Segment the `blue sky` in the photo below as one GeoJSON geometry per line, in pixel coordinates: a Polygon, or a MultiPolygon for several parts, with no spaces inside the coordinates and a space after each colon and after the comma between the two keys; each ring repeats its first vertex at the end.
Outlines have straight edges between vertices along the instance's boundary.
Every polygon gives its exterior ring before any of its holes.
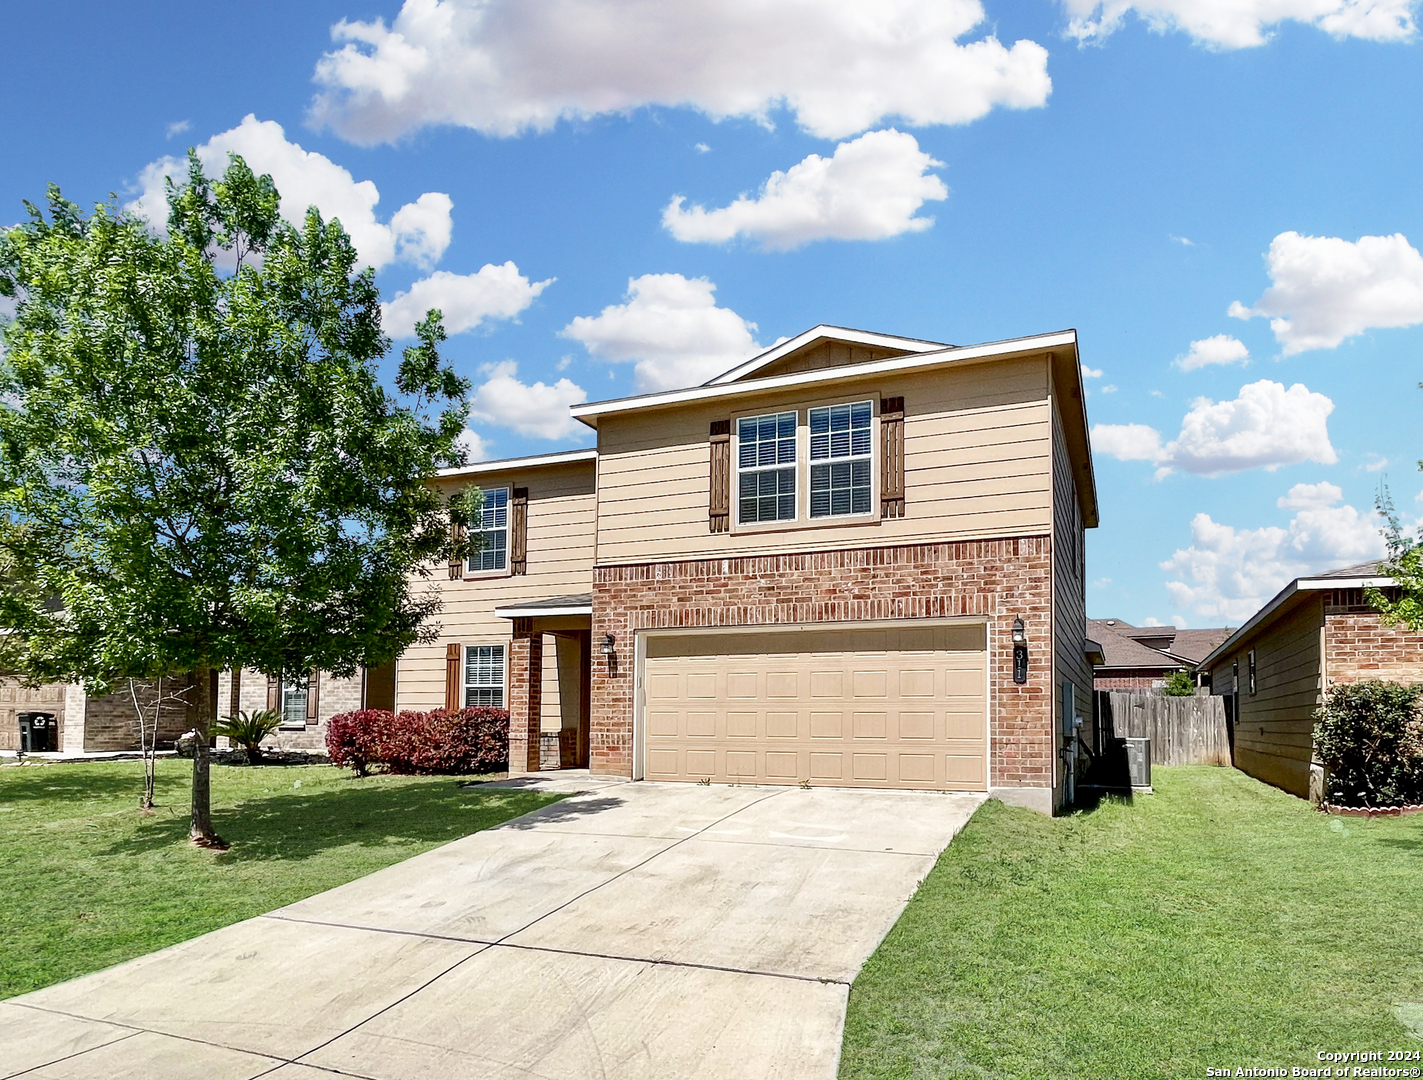
{"type": "Polygon", "coordinates": [[[1423,68],[1409,0],[1040,0],[777,0],[668,5],[645,0],[435,0],[127,6],[15,0],[0,12],[5,150],[0,156],[0,221],[16,220],[51,180],[80,203],[108,196],[149,207],[167,160],[196,144],[218,159],[232,148],[346,222],[391,301],[390,326],[432,299],[468,329],[451,337],[448,353],[477,386],[470,444],[489,458],[589,445],[591,433],[565,420],[567,404],[700,380],[760,347],[823,322],[964,344],[1075,326],[1087,368],[1103,524],[1088,539],[1090,614],[1200,626],[1237,624],[1294,575],[1371,558],[1381,550],[1371,506],[1384,478],[1405,515],[1418,515],[1418,354],[1423,341],[1423,68]]]}

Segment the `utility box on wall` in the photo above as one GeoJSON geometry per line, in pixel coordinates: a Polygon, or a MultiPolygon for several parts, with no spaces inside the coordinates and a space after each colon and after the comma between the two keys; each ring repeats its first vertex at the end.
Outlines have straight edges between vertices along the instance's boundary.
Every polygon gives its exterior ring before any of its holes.
{"type": "Polygon", "coordinates": [[[1146,738],[1125,738],[1124,742],[1126,747],[1129,780],[1132,791],[1150,793],[1152,789],[1151,782],[1151,740],[1146,738]]]}

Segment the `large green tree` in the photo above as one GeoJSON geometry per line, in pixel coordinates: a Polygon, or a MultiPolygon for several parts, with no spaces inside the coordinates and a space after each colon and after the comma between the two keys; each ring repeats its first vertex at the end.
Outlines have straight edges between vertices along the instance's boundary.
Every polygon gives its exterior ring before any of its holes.
{"type": "MultiPolygon", "coordinates": [[[[309,209],[299,230],[281,220],[275,185],[233,155],[221,178],[208,178],[192,152],[185,184],[169,182],[167,230],[160,233],[110,201],[85,214],[51,186],[45,210],[28,204],[29,220],[0,234],[0,291],[15,309],[0,341],[0,572],[17,587],[0,589],[0,623],[7,631],[3,660],[30,680],[82,680],[97,693],[126,681],[195,672],[204,691],[212,670],[246,667],[296,677],[314,667],[342,675],[390,661],[415,640],[428,636],[439,598],[418,579],[463,547],[438,494],[425,482],[435,469],[461,460],[457,442],[468,412],[468,385],[440,358],[441,315],[431,311],[397,366],[394,396],[382,387],[376,367],[392,345],[381,329],[379,291],[340,225],[309,209]]],[[[198,843],[219,844],[209,819],[207,738],[200,736],[194,766],[192,837],[198,843]]],[[[194,702],[200,734],[212,718],[208,694],[194,702]]],[[[452,513],[459,524],[467,513],[458,499],[452,513]]]]}

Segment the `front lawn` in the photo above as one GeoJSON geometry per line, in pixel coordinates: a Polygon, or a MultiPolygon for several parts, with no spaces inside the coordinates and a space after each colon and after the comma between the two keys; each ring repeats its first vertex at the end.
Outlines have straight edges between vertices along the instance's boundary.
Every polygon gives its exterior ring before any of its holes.
{"type": "Polygon", "coordinates": [[[1206,1076],[1211,1067],[1320,1067],[1316,1051],[1423,1049],[1394,1015],[1395,1004],[1423,1002],[1423,816],[1370,821],[1321,815],[1302,801],[1225,767],[1154,768],[1156,793],[1057,819],[988,802],[947,850],[851,988],[840,1075],[843,1080],[934,1077],[1173,1078],[1206,1076]]]}
{"type": "Polygon", "coordinates": [[[191,764],[165,759],[158,764],[157,812],[147,817],[137,810],[142,768],[138,762],[56,763],[0,767],[0,999],[99,969],[261,913],[346,882],[446,842],[537,809],[558,797],[507,789],[461,788],[456,777],[371,777],[357,781],[332,766],[212,767],[212,795],[214,827],[233,849],[220,855],[186,844],[191,764]]]}

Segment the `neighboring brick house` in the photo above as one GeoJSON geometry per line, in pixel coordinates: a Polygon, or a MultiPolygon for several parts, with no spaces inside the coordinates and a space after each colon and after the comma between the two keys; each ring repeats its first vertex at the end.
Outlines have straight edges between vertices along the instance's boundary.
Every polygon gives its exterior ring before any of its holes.
{"type": "Polygon", "coordinates": [[[1150,692],[1161,689],[1169,675],[1177,671],[1195,672],[1196,664],[1234,632],[1232,627],[1190,630],[1167,626],[1137,627],[1119,619],[1089,619],[1087,634],[1102,645],[1102,662],[1094,666],[1094,687],[1098,690],[1150,692]]]}
{"type": "MultiPolygon", "coordinates": [[[[363,671],[352,677],[337,677],[328,672],[311,671],[305,679],[297,680],[270,677],[254,670],[244,669],[234,678],[230,670],[219,673],[217,681],[217,716],[230,716],[242,711],[274,710],[282,715],[282,725],[265,744],[284,750],[325,751],[326,722],[334,715],[365,708],[394,709],[394,664],[384,668],[363,671]]],[[[225,745],[226,740],[219,740],[219,746],[225,745]]]]}
{"type": "MultiPolygon", "coordinates": [[[[27,711],[52,713],[58,724],[57,751],[62,753],[138,751],[140,744],[134,696],[126,684],[116,692],[101,696],[90,695],[81,684],[54,683],[27,689],[12,678],[0,681],[0,750],[13,751],[19,748],[18,712],[27,711]]],[[[194,725],[184,701],[194,699],[191,678],[184,676],[164,681],[162,692],[166,699],[158,715],[157,743],[160,749],[169,748],[178,737],[194,725]]],[[[159,690],[155,680],[142,680],[134,685],[139,705],[149,711],[159,690]]],[[[152,714],[146,712],[147,722],[151,722],[152,714]]]]}
{"type": "Polygon", "coordinates": [[[1383,625],[1377,613],[1364,603],[1364,588],[1390,589],[1392,580],[1378,574],[1378,562],[1370,562],[1293,581],[1203,660],[1199,670],[1208,675],[1213,692],[1224,697],[1235,765],[1249,774],[1305,798],[1322,788],[1322,769],[1313,758],[1313,715],[1330,686],[1370,679],[1383,679],[1410,684],[1423,681],[1423,636],[1383,625]]]}

